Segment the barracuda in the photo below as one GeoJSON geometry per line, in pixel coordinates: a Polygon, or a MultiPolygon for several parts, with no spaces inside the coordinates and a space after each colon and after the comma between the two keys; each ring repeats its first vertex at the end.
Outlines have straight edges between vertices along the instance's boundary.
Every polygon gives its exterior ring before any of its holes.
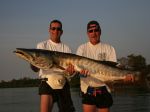
{"type": "MultiPolygon", "coordinates": [[[[135,72],[126,70],[119,69],[119,68],[108,65],[101,61],[98,61],[84,57],[69,53],[65,53],[54,51],[45,50],[39,49],[33,49],[17,48],[14,52],[16,55],[30,63],[38,68],[42,69],[47,70],[53,67],[55,67],[59,68],[63,70],[67,68],[69,64],[75,65],[74,66],[76,71],[79,71],[84,69],[89,71],[89,75],[86,77],[90,77],[103,82],[109,82],[117,80],[123,80],[126,76],[128,74],[132,74],[135,78],[135,80],[139,80],[139,72],[135,72]]],[[[68,77],[70,76],[65,76],[68,77]]]]}

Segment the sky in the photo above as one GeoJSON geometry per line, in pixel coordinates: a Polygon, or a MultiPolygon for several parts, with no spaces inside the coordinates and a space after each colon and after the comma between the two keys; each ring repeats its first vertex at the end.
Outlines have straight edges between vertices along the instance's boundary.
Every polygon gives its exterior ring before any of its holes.
{"type": "Polygon", "coordinates": [[[86,27],[87,23],[91,20],[95,20],[99,22],[102,30],[101,40],[102,42],[111,44],[115,49],[117,54],[117,58],[126,57],[131,54],[138,55],[142,55],[146,60],[147,64],[150,64],[150,54],[149,50],[150,34],[150,0],[0,0],[0,81],[3,80],[7,81],[8,80],[23,78],[24,77],[37,78],[38,74],[33,72],[30,68],[29,64],[23,60],[17,57],[13,52],[16,48],[36,48],[37,43],[48,39],[48,28],[49,24],[53,19],[57,19],[61,21],[63,25],[64,32],[61,38],[63,42],[70,46],[74,54],[78,46],[88,41],[86,33],[86,27]]]}

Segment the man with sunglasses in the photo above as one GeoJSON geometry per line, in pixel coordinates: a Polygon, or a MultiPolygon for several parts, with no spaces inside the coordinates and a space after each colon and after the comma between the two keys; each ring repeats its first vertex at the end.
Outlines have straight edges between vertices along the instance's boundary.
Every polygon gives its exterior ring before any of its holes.
{"type": "MultiPolygon", "coordinates": [[[[81,70],[79,74],[83,76],[81,77],[80,78],[80,85],[82,93],[82,102],[83,112],[109,112],[109,108],[112,106],[113,102],[112,96],[111,96],[109,87],[103,82],[98,78],[97,79],[99,80],[93,81],[90,77],[86,77],[89,73],[88,74],[88,70],[81,70]]],[[[116,53],[114,47],[108,44],[104,43],[102,43],[100,39],[101,35],[101,28],[98,22],[93,20],[94,21],[90,21],[87,25],[87,33],[89,41],[89,42],[86,43],[79,46],[77,50],[77,55],[83,56],[86,57],[93,59],[103,61],[108,63],[106,64],[109,64],[113,66],[115,66],[117,65],[116,60],[117,62],[116,53]]],[[[124,81],[133,82],[134,80],[134,78],[132,74],[127,74],[124,80],[124,81]]]]}
{"type": "MultiPolygon", "coordinates": [[[[113,102],[112,96],[111,96],[109,88],[105,85],[107,84],[101,82],[91,83],[89,78],[85,77],[81,77],[80,79],[82,95],[82,102],[83,112],[109,112],[109,107],[112,106],[113,102]]],[[[78,55],[86,57],[97,60],[106,61],[111,61],[116,62],[116,55],[114,47],[111,46],[111,45],[104,43],[102,43],[100,39],[101,33],[101,28],[98,22],[96,21],[90,21],[87,25],[87,33],[89,41],[89,42],[86,43],[79,46],[77,50],[77,55],[78,55]]],[[[88,71],[86,70],[81,70],[81,74],[83,74],[86,76],[88,73],[88,71]]]]}
{"type": "MultiPolygon", "coordinates": [[[[41,83],[39,87],[39,93],[41,101],[40,106],[40,112],[52,112],[52,110],[54,102],[57,102],[59,108],[59,112],[75,112],[75,107],[74,109],[73,103],[71,98],[70,87],[68,81],[62,76],[63,72],[61,71],[57,68],[53,68],[49,70],[39,70],[35,67],[32,65],[31,64],[32,71],[33,69],[36,73],[37,72],[39,71],[39,75],[41,79],[41,83]]],[[[68,46],[61,42],[61,36],[63,33],[62,27],[62,23],[58,20],[54,20],[50,22],[49,33],[50,36],[48,40],[38,43],[37,46],[38,49],[43,49],[62,52],[68,53],[71,53],[71,49],[68,46]]],[[[67,73],[72,74],[74,73],[73,69],[68,67],[66,71],[67,73]]],[[[70,67],[72,67],[71,65],[70,67]]]]}

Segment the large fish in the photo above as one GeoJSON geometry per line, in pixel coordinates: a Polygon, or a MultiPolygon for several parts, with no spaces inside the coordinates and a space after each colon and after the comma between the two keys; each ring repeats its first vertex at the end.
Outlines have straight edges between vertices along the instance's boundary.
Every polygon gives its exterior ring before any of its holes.
{"type": "MultiPolygon", "coordinates": [[[[74,65],[75,70],[78,71],[82,70],[84,69],[89,71],[89,75],[86,77],[97,80],[97,81],[108,82],[119,80],[124,80],[126,76],[126,75],[131,74],[134,76],[135,80],[139,80],[140,75],[139,72],[135,72],[126,70],[123,70],[117,67],[111,66],[101,61],[98,61],[84,57],[69,53],[65,53],[54,51],[45,50],[39,49],[32,49],[18,48],[14,51],[16,55],[23,59],[27,61],[38,68],[42,69],[47,70],[53,67],[56,67],[62,69],[66,69],[70,63],[71,64],[74,65]]],[[[65,77],[72,77],[67,75],[66,75],[65,77]]]]}

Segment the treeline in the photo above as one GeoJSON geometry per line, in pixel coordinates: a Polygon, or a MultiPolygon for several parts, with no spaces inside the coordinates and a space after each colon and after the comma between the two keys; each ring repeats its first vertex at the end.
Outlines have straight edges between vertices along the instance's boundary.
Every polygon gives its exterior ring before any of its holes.
{"type": "MultiPolygon", "coordinates": [[[[0,88],[16,88],[31,87],[38,87],[41,82],[41,80],[39,79],[33,79],[26,77],[19,79],[14,79],[10,81],[3,81],[3,79],[0,83],[0,88]]],[[[79,78],[77,77],[75,78],[73,78],[70,82],[70,86],[73,87],[79,87],[79,78]]]]}
{"type": "Polygon", "coordinates": [[[28,78],[24,77],[26,78],[17,79],[13,79],[10,81],[3,81],[3,79],[0,83],[0,88],[15,88],[28,87],[35,87],[39,85],[40,81],[39,79],[34,79],[28,78]]]}

